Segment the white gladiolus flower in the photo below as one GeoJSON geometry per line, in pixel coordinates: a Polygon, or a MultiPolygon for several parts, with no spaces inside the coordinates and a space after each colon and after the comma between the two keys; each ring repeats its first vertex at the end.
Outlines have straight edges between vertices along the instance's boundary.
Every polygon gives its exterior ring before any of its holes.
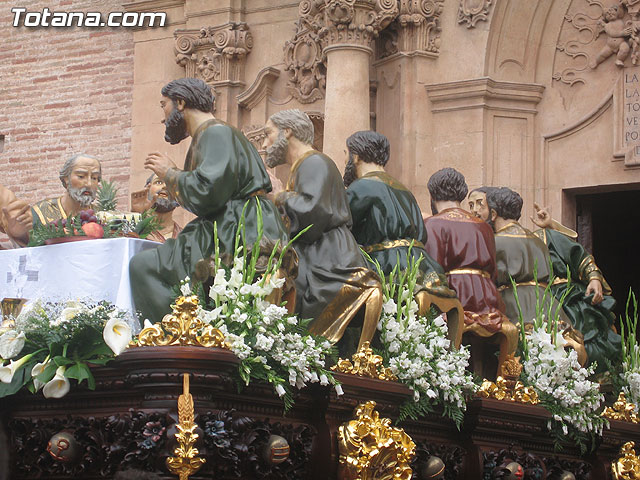
{"type": "Polygon", "coordinates": [[[336,384],[335,386],[336,394],[339,396],[343,395],[344,393],[342,388],[340,384],[336,384]]]}
{"type": "Polygon", "coordinates": [[[328,379],[325,374],[321,374],[319,378],[320,380],[320,384],[324,386],[328,385],[329,384],[328,379]]]}
{"type": "Polygon", "coordinates": [[[59,366],[53,378],[43,386],[43,394],[45,398],[62,398],[69,392],[70,388],[70,383],[64,374],[66,367],[62,366],[59,366]]]}
{"type": "Polygon", "coordinates": [[[276,392],[280,398],[281,397],[286,394],[286,392],[284,388],[281,384],[278,384],[275,388],[276,392]]]}
{"type": "Polygon", "coordinates": [[[149,328],[154,326],[153,325],[149,319],[145,319],[143,325],[143,329],[149,328]]]}
{"type": "Polygon", "coordinates": [[[128,346],[132,339],[132,334],[131,327],[123,320],[114,315],[113,315],[104,327],[103,336],[105,342],[114,353],[116,356],[121,354],[128,346]]]}
{"type": "Polygon", "coordinates": [[[0,336],[0,357],[5,360],[11,359],[17,356],[21,352],[24,347],[26,339],[23,331],[19,333],[15,330],[9,330],[0,336]]]}
{"type": "Polygon", "coordinates": [[[191,287],[189,283],[188,282],[188,276],[186,280],[185,278],[185,281],[180,287],[181,294],[184,296],[188,296],[192,294],[191,287]]]}

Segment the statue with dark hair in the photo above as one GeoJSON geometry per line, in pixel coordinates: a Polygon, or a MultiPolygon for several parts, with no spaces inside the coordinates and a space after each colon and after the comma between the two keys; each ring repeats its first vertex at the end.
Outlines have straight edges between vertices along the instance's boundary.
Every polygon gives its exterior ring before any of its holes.
{"type": "Polygon", "coordinates": [[[487,204],[487,194],[497,187],[482,186],[472,190],[469,194],[468,198],[469,210],[477,217],[485,221],[489,221],[489,210],[487,204]]]}
{"type": "MultiPolygon", "coordinates": [[[[435,214],[425,220],[428,239],[426,250],[445,270],[449,284],[456,292],[464,309],[464,332],[468,335],[486,338],[495,336],[500,344],[500,356],[498,360],[498,375],[502,365],[509,355],[515,352],[518,340],[518,330],[505,314],[504,304],[494,282],[496,278],[495,240],[491,228],[483,221],[461,208],[461,202],[465,199],[468,189],[463,175],[452,168],[445,168],[435,173],[428,181],[428,188],[431,195],[431,204],[435,214]]],[[[472,352],[473,369],[476,373],[487,375],[487,371],[476,359],[490,356],[472,352]]]]}
{"type": "Polygon", "coordinates": [[[144,212],[152,208],[160,226],[158,230],[151,232],[145,239],[163,243],[168,238],[176,238],[182,228],[173,218],[173,213],[179,205],[171,196],[168,191],[165,182],[158,178],[156,174],[152,173],[146,181],[144,189],[131,193],[131,210],[134,212],[144,212]]]}
{"type": "MultiPolygon", "coordinates": [[[[313,226],[293,244],[299,258],[299,270],[296,282],[297,295],[296,310],[301,317],[314,319],[310,326],[310,332],[322,335],[332,342],[340,341],[359,310],[364,309],[364,318],[359,336],[358,347],[373,338],[382,308],[382,294],[380,278],[367,265],[350,230],[352,219],[342,177],[334,162],[327,156],[313,149],[313,124],[307,115],[299,110],[283,110],[272,115],[265,125],[266,138],[262,147],[267,151],[266,163],[269,167],[286,163],[292,166],[285,191],[277,195],[276,202],[290,223],[291,237],[311,225],[313,226]]],[[[352,354],[349,335],[340,343],[341,353],[352,354]]]]}
{"type": "MultiPolygon", "coordinates": [[[[449,319],[451,333],[455,337],[458,332],[457,326],[462,320],[462,309],[454,291],[449,288],[442,267],[428,255],[424,247],[427,242],[427,235],[420,208],[413,194],[397,180],[386,173],[384,168],[389,159],[390,151],[389,142],[384,135],[371,131],[361,131],[353,134],[346,141],[349,156],[344,177],[353,222],[352,231],[361,248],[374,260],[378,262],[385,275],[389,275],[397,264],[403,270],[407,268],[410,256],[416,261],[421,258],[420,265],[421,275],[420,286],[424,293],[418,297],[421,309],[426,312],[431,304],[435,304],[441,311],[450,312],[449,319]],[[348,175],[352,171],[356,180],[349,184],[348,175]]],[[[375,268],[375,264],[370,263],[371,269],[375,268]]]]}
{"type": "MultiPolygon", "coordinates": [[[[545,313],[550,311],[560,313],[560,320],[568,326],[572,325],[555,298],[544,298],[544,292],[550,277],[548,249],[543,242],[530,231],[518,223],[523,203],[520,194],[508,188],[504,187],[494,189],[487,194],[487,201],[490,211],[490,222],[495,233],[497,277],[496,281],[506,307],[507,316],[515,323],[522,321],[529,324],[536,318],[538,302],[545,313]],[[522,314],[521,319],[511,280],[516,282],[518,299],[522,314]]],[[[586,353],[583,346],[578,350],[580,363],[586,362],[586,353]]]]}
{"type": "Polygon", "coordinates": [[[579,243],[569,236],[573,231],[553,220],[546,210],[535,204],[536,216],[534,223],[542,228],[534,232],[547,246],[551,257],[553,272],[556,277],[551,289],[556,299],[564,298],[563,307],[565,313],[573,323],[574,327],[583,333],[585,346],[589,359],[589,363],[597,362],[596,372],[603,372],[607,370],[607,363],[616,364],[621,355],[621,337],[613,328],[615,317],[613,313],[616,303],[610,287],[592,255],[579,243]],[[569,271],[571,275],[571,285],[567,294],[569,271]]]}
{"type": "Polygon", "coordinates": [[[75,215],[81,211],[90,209],[96,197],[99,184],[102,178],[101,166],[98,160],[88,155],[82,153],[74,155],[67,160],[59,172],[59,178],[66,191],[61,197],[43,200],[33,205],[31,209],[33,226],[46,224],[75,215]]]}
{"type": "Polygon", "coordinates": [[[244,217],[247,244],[251,245],[256,240],[258,201],[262,212],[265,240],[286,242],[288,237],[277,209],[265,196],[271,189],[271,183],[261,158],[253,145],[240,131],[215,119],[211,112],[213,99],[209,86],[199,79],[179,79],[165,86],[160,104],[164,112],[166,129],[165,139],[171,143],[182,140],[182,131],[193,138],[182,171],[166,154],[155,152],[147,156],[145,166],[166,184],[166,192],[183,207],[197,216],[173,239],[169,239],[156,249],[139,253],[132,258],[130,265],[131,284],[136,307],[145,318],[157,323],[169,310],[173,297],[172,288],[187,276],[194,278],[196,263],[213,255],[213,230],[216,223],[221,253],[233,253],[235,233],[245,206],[244,217]]]}

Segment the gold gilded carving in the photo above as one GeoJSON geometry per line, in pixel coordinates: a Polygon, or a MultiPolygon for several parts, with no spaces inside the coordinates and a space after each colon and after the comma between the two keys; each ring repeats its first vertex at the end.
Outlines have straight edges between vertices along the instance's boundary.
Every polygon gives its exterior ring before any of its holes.
{"type": "Polygon", "coordinates": [[[613,405],[613,407],[608,407],[603,411],[602,416],[608,419],[622,421],[636,424],[640,423],[640,417],[635,413],[636,407],[633,403],[628,403],[624,393],[620,393],[618,399],[613,405]]]}
{"type": "Polygon", "coordinates": [[[627,442],[621,447],[620,452],[621,456],[618,460],[611,463],[611,468],[614,480],[636,480],[640,479],[640,460],[636,454],[635,449],[634,451],[635,443],[633,442],[627,442]]]}
{"type": "Polygon", "coordinates": [[[343,480],[386,479],[409,480],[412,476],[411,462],[414,456],[416,446],[410,437],[402,429],[391,427],[391,419],[381,418],[375,409],[376,403],[371,401],[358,405],[355,411],[356,419],[348,422],[339,427],[338,435],[339,453],[339,478],[343,480]]]}
{"type": "Polygon", "coordinates": [[[167,457],[166,462],[167,466],[171,473],[179,476],[180,480],[186,480],[198,471],[207,460],[197,456],[199,452],[195,445],[196,441],[199,436],[195,431],[198,426],[194,420],[194,404],[192,396],[189,392],[189,374],[185,373],[183,376],[183,394],[178,397],[178,412],[179,422],[176,426],[178,431],[175,435],[179,446],[174,450],[174,457],[167,457]]]}
{"type": "Polygon", "coordinates": [[[511,382],[502,377],[498,377],[495,383],[484,380],[480,389],[477,395],[484,398],[489,398],[526,404],[536,405],[540,402],[538,395],[532,387],[525,387],[519,380],[512,385],[511,382]]]}
{"type": "Polygon", "coordinates": [[[182,346],[194,346],[228,348],[225,342],[224,336],[221,331],[203,322],[198,318],[197,314],[199,303],[197,295],[180,296],[172,307],[173,313],[165,316],[160,324],[155,324],[142,330],[138,337],[138,345],[143,347],[152,346],[165,346],[169,345],[182,346]]]}
{"type": "Polygon", "coordinates": [[[345,359],[340,359],[337,364],[330,368],[333,370],[341,373],[372,378],[381,380],[392,381],[396,381],[397,377],[392,372],[389,368],[383,366],[383,357],[374,354],[369,342],[365,342],[356,354],[353,355],[351,360],[345,359]]]}
{"type": "Polygon", "coordinates": [[[486,21],[488,17],[490,8],[493,0],[460,0],[460,4],[458,12],[458,23],[461,24],[466,23],[467,28],[475,27],[476,23],[481,20],[486,21]]]}
{"type": "Polygon", "coordinates": [[[205,27],[198,30],[176,30],[175,35],[175,44],[176,62],[185,68],[187,77],[194,77],[199,78],[211,85],[242,85],[243,81],[245,56],[249,54],[253,46],[253,38],[247,24],[243,22],[231,22],[223,25],[212,27],[205,27]]]}

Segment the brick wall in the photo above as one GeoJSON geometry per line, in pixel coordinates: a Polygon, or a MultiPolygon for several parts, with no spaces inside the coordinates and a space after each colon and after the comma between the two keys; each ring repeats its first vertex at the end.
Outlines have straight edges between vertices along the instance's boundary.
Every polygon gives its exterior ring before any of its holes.
{"type": "Polygon", "coordinates": [[[125,210],[128,206],[128,182],[130,171],[131,121],[133,79],[133,32],[127,28],[14,28],[11,7],[20,5],[30,11],[40,11],[46,6],[51,11],[100,11],[105,14],[111,11],[123,11],[121,2],[110,0],[99,2],[86,0],[28,1],[0,3],[0,135],[4,135],[4,146],[0,156],[0,182],[30,203],[62,194],[63,188],[58,178],[58,171],[66,159],[73,154],[83,152],[96,157],[102,161],[103,178],[116,181],[120,188],[119,207],[125,210]]]}

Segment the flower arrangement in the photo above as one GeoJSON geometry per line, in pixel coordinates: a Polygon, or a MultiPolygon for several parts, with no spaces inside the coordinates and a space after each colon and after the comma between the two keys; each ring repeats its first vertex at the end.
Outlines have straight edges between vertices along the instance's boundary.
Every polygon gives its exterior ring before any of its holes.
{"type": "Polygon", "coordinates": [[[600,392],[598,383],[588,379],[594,375],[595,365],[585,368],[580,366],[576,351],[565,349],[566,341],[558,327],[560,311],[563,302],[571,288],[570,284],[555,308],[551,302],[544,301],[552,295],[550,288],[554,278],[550,278],[542,296],[536,298],[536,316],[533,320],[531,333],[526,333],[524,320],[518,297],[516,285],[512,278],[512,286],[519,312],[521,329],[519,354],[523,360],[523,368],[521,379],[525,385],[533,387],[539,396],[541,405],[553,415],[547,426],[555,440],[555,448],[559,450],[568,437],[578,444],[583,454],[587,449],[587,441],[591,439],[591,448],[595,447],[595,435],[602,435],[603,428],[609,424],[600,414],[605,397],[600,392]]]}
{"type": "Polygon", "coordinates": [[[431,311],[427,316],[418,315],[418,305],[413,296],[418,281],[420,258],[417,262],[412,259],[406,271],[400,271],[397,264],[387,279],[377,264],[383,286],[384,302],[382,315],[378,328],[382,345],[382,355],[386,363],[399,380],[411,388],[415,397],[400,408],[400,420],[409,417],[415,419],[434,410],[434,406],[439,405],[443,407],[445,415],[453,420],[460,429],[466,407],[466,398],[475,392],[477,388],[470,373],[466,369],[469,363],[470,351],[464,346],[458,350],[451,348],[446,321],[443,316],[431,311]]]}
{"type": "MultiPolygon", "coordinates": [[[[208,292],[202,292],[199,285],[193,286],[193,290],[204,296],[202,303],[208,307],[200,309],[198,314],[203,323],[219,329],[225,337],[225,341],[240,360],[239,375],[244,384],[248,385],[252,379],[267,381],[272,384],[276,392],[284,401],[287,409],[293,405],[293,388],[300,389],[311,383],[330,384],[334,385],[338,394],[342,394],[342,389],[325,365],[327,357],[335,356],[335,349],[325,338],[308,333],[307,327],[310,322],[289,313],[285,306],[272,304],[267,299],[275,290],[282,287],[285,279],[277,276],[285,254],[294,239],[280,250],[278,241],[269,255],[262,275],[257,274],[256,265],[260,256],[260,246],[263,228],[260,206],[258,201],[258,236],[252,249],[248,249],[245,242],[243,214],[236,234],[234,258],[231,265],[224,264],[220,255],[217,228],[214,223],[214,274],[213,283],[208,292]]],[[[186,278],[179,287],[182,295],[192,295],[190,279],[186,278]]]]}
{"type": "Polygon", "coordinates": [[[0,397],[14,394],[25,385],[33,394],[41,390],[45,398],[61,398],[69,392],[72,378],[79,384],[86,380],[89,389],[95,388],[95,382],[88,364],[105,364],[126,349],[132,338],[132,331],[125,312],[120,311],[106,302],[95,304],[73,301],[58,304],[35,301],[21,312],[16,319],[13,327],[5,330],[0,336],[0,397]]]}
{"type": "Polygon", "coordinates": [[[622,350],[622,362],[621,371],[618,378],[618,382],[621,390],[625,395],[628,402],[633,403],[636,407],[635,411],[638,412],[638,407],[640,404],[640,346],[637,339],[638,307],[638,302],[634,293],[630,290],[625,310],[625,316],[621,324],[622,350]],[[633,313],[631,313],[630,306],[633,305],[633,313]]]}

